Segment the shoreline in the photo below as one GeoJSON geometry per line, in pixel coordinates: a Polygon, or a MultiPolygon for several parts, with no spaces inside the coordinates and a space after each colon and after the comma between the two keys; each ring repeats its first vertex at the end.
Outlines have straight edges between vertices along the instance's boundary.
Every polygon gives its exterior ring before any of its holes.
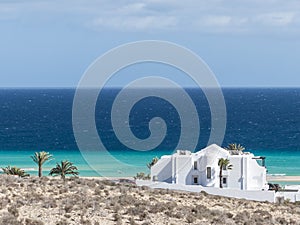
{"type": "Polygon", "coordinates": [[[84,176],[79,176],[79,178],[87,179],[92,180],[92,179],[99,180],[118,180],[122,179],[129,180],[134,180],[134,178],[132,177],[99,177],[101,176],[97,177],[93,176],[92,177],[84,176]]]}
{"type": "Polygon", "coordinates": [[[273,181],[286,182],[284,181],[291,182],[300,182],[300,176],[272,176],[274,175],[270,176],[271,175],[267,176],[267,181],[273,181]]]}

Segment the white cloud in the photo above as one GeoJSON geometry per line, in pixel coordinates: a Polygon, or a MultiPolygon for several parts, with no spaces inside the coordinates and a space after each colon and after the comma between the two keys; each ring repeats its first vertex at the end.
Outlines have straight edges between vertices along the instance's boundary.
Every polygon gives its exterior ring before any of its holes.
{"type": "Polygon", "coordinates": [[[145,3],[132,3],[134,4],[130,4],[123,6],[116,11],[116,13],[126,14],[139,13],[145,9],[146,5],[145,3]]]}
{"type": "Polygon", "coordinates": [[[142,0],[138,1],[132,0],[113,1],[107,0],[92,0],[88,1],[80,0],[31,0],[21,1],[0,1],[0,18],[10,19],[9,13],[2,13],[4,8],[8,8],[14,12],[14,19],[18,18],[25,23],[39,20],[43,21],[42,17],[50,17],[58,22],[66,20],[79,26],[87,26],[95,30],[104,30],[137,31],[144,32],[150,30],[151,32],[156,31],[160,32],[174,30],[181,32],[187,31],[208,33],[215,32],[238,32],[245,31],[254,33],[259,32],[280,32],[284,26],[285,32],[299,30],[300,22],[300,11],[300,1],[296,0],[283,1],[279,0],[246,0],[242,1],[234,0],[157,0],[142,0]]]}
{"type": "Polygon", "coordinates": [[[199,23],[205,26],[227,26],[231,23],[232,19],[230,16],[210,16],[209,14],[209,16],[202,18],[199,23]]]}
{"type": "Polygon", "coordinates": [[[155,29],[171,29],[176,26],[176,18],[165,16],[160,16],[156,17],[152,16],[140,16],[120,17],[116,16],[118,17],[106,18],[102,17],[94,20],[91,25],[95,27],[104,27],[113,29],[118,30],[126,30],[137,31],[155,29]]]}
{"type": "Polygon", "coordinates": [[[295,13],[291,12],[272,12],[274,13],[269,13],[258,15],[254,20],[265,25],[278,26],[284,26],[288,25],[292,23],[295,17],[295,13]]]}

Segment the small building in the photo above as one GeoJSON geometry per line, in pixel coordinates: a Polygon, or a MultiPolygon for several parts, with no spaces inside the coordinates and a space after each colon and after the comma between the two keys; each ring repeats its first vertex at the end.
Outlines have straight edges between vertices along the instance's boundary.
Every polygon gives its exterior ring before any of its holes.
{"type": "Polygon", "coordinates": [[[247,152],[241,153],[226,150],[214,144],[194,153],[184,150],[179,150],[172,155],[162,156],[155,165],[151,166],[151,177],[153,181],[158,181],[172,184],[189,185],[200,185],[204,187],[213,187],[217,188],[220,187],[220,180],[221,180],[223,188],[243,190],[268,190],[268,186],[266,176],[266,169],[264,165],[264,157],[256,157],[251,153],[247,152]],[[222,175],[220,179],[220,167],[217,165],[220,158],[227,159],[232,166],[231,171],[225,167],[222,168],[222,175]]]}

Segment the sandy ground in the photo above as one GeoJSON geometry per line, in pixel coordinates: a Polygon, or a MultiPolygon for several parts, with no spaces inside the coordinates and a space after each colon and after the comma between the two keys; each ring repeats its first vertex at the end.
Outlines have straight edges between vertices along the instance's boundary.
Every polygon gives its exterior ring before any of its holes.
{"type": "Polygon", "coordinates": [[[300,224],[300,203],[285,203],[280,205],[271,203],[249,201],[208,195],[204,193],[190,193],[166,190],[155,190],[144,187],[139,187],[131,183],[118,183],[100,179],[85,179],[81,178],[69,179],[64,182],[59,179],[44,177],[40,179],[36,177],[24,179],[11,176],[0,175],[0,224],[11,225],[19,224],[36,225],[47,224],[51,225],[80,224],[104,225],[117,224],[141,224],[145,225],[150,224],[243,224],[300,224]]]}

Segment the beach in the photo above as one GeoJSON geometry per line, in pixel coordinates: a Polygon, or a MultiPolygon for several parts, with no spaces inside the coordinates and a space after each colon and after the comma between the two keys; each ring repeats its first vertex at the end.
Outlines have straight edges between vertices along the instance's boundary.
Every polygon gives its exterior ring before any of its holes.
{"type": "Polygon", "coordinates": [[[147,187],[139,187],[123,179],[122,183],[101,178],[72,178],[65,181],[58,178],[42,177],[32,177],[24,179],[12,176],[0,175],[0,224],[34,224],[38,225],[73,224],[90,224],[94,225],[127,224],[241,224],[300,224],[300,210],[298,204],[286,202],[282,204],[250,201],[209,195],[203,192],[199,193],[192,193],[159,189],[155,190],[147,187]]]}
{"type": "Polygon", "coordinates": [[[267,181],[278,182],[299,182],[300,184],[300,176],[279,176],[274,175],[270,176],[267,176],[267,181]]]}

